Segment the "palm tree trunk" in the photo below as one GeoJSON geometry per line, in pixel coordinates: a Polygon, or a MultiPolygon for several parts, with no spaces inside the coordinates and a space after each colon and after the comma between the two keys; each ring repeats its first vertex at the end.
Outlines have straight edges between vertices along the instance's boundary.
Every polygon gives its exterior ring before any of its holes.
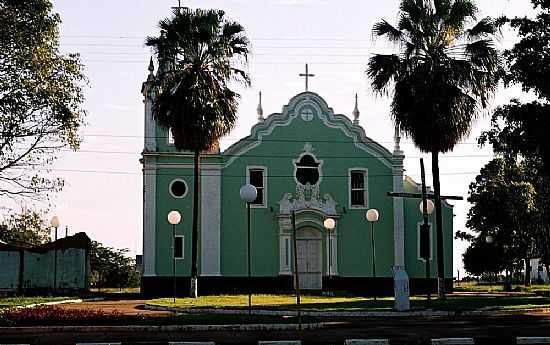
{"type": "Polygon", "coordinates": [[[432,154],[432,170],[435,202],[436,220],[436,235],[438,282],[438,294],[439,298],[444,299],[445,297],[445,278],[444,274],[445,270],[444,268],[443,237],[442,214],[441,202],[439,170],[438,151],[433,151],[432,154]]]}
{"type": "Polygon", "coordinates": [[[195,149],[194,156],[194,178],[193,201],[192,240],[192,251],[191,266],[190,297],[194,298],[198,297],[198,250],[198,227],[199,205],[200,183],[200,151],[195,149]]]}

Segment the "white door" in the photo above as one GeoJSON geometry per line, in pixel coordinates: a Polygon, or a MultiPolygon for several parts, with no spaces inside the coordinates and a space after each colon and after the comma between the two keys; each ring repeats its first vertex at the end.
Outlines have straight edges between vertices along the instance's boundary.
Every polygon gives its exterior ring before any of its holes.
{"type": "Polygon", "coordinates": [[[309,289],[322,290],[322,263],[321,252],[322,242],[320,238],[316,238],[317,234],[312,235],[312,231],[304,232],[298,236],[297,243],[297,249],[298,253],[297,257],[300,288],[303,289],[309,289]]]}

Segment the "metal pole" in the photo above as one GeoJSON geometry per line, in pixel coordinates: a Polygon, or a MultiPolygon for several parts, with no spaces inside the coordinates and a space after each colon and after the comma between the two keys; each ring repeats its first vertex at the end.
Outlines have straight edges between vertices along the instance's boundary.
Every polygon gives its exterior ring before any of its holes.
{"type": "Polygon", "coordinates": [[[427,193],[426,189],[425,174],[424,163],[422,158],[420,158],[421,173],[422,193],[423,213],[423,217],[424,231],[428,231],[427,237],[429,242],[424,244],[427,245],[427,256],[423,259],[425,259],[425,266],[427,286],[427,293],[426,308],[430,308],[431,298],[430,267],[430,245],[431,247],[429,232],[430,231],[427,210],[427,193]]]}
{"type": "Polygon", "coordinates": [[[298,264],[298,260],[297,255],[298,257],[297,246],[297,235],[295,219],[295,212],[296,211],[292,210],[291,214],[293,234],[294,259],[294,272],[295,282],[296,298],[298,314],[299,330],[302,330],[301,312],[300,289],[299,279],[298,264]]]}
{"type": "Polygon", "coordinates": [[[54,294],[56,293],[57,289],[57,239],[58,241],[57,234],[58,229],[59,228],[55,227],[54,246],[54,284],[53,288],[54,294]]]}
{"type": "MultiPolygon", "coordinates": [[[[374,230],[374,222],[371,222],[371,236],[372,256],[372,262],[373,276],[374,280],[376,279],[376,275],[375,256],[375,249],[374,230]]],[[[375,290],[374,297],[375,302],[376,300],[376,290],[375,290]]],[[[375,286],[374,284],[375,288],[376,289],[376,284],[375,286]]]]}
{"type": "Polygon", "coordinates": [[[328,230],[327,228],[328,241],[329,253],[329,257],[328,264],[329,262],[328,271],[328,276],[329,292],[331,289],[331,274],[332,260],[332,256],[331,241],[332,243],[331,234],[331,230],[328,230]]]}
{"type": "Polygon", "coordinates": [[[173,268],[173,302],[175,305],[176,301],[176,265],[175,246],[175,229],[176,227],[174,223],[172,226],[172,234],[173,232],[172,240],[173,268]]]}
{"type": "Polygon", "coordinates": [[[252,293],[251,280],[251,242],[250,221],[250,203],[247,202],[247,207],[248,239],[247,243],[248,249],[248,302],[248,312],[250,318],[251,316],[251,311],[252,307],[251,298],[252,293]]]}

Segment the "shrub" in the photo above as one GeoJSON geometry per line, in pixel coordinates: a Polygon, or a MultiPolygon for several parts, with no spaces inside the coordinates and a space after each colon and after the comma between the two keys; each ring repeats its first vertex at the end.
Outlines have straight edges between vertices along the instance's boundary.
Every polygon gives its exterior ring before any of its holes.
{"type": "MultiPolygon", "coordinates": [[[[27,326],[42,325],[46,326],[61,325],[111,325],[119,323],[127,318],[124,315],[116,311],[106,312],[100,310],[82,309],[67,309],[56,306],[39,306],[32,308],[13,308],[0,311],[0,326],[27,326]]],[[[143,316],[137,316],[132,319],[141,319],[143,316]]]]}

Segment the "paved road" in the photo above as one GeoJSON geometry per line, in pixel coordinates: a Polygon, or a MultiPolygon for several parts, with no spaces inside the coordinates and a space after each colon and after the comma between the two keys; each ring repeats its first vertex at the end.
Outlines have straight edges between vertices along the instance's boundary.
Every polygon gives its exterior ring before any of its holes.
{"type": "Polygon", "coordinates": [[[214,341],[218,344],[254,344],[259,340],[270,340],[301,339],[305,345],[314,344],[343,344],[344,339],[357,338],[390,338],[393,345],[419,345],[428,344],[428,339],[438,337],[474,337],[477,344],[497,344],[502,345],[515,344],[515,336],[550,336],[550,315],[541,314],[482,317],[425,318],[377,318],[358,320],[335,320],[325,329],[307,331],[247,332],[147,332],[121,331],[105,333],[74,333],[20,334],[15,329],[0,335],[0,343],[29,343],[35,345],[72,345],[78,341],[121,341],[126,345],[165,345],[168,340],[191,341],[214,341]]]}

